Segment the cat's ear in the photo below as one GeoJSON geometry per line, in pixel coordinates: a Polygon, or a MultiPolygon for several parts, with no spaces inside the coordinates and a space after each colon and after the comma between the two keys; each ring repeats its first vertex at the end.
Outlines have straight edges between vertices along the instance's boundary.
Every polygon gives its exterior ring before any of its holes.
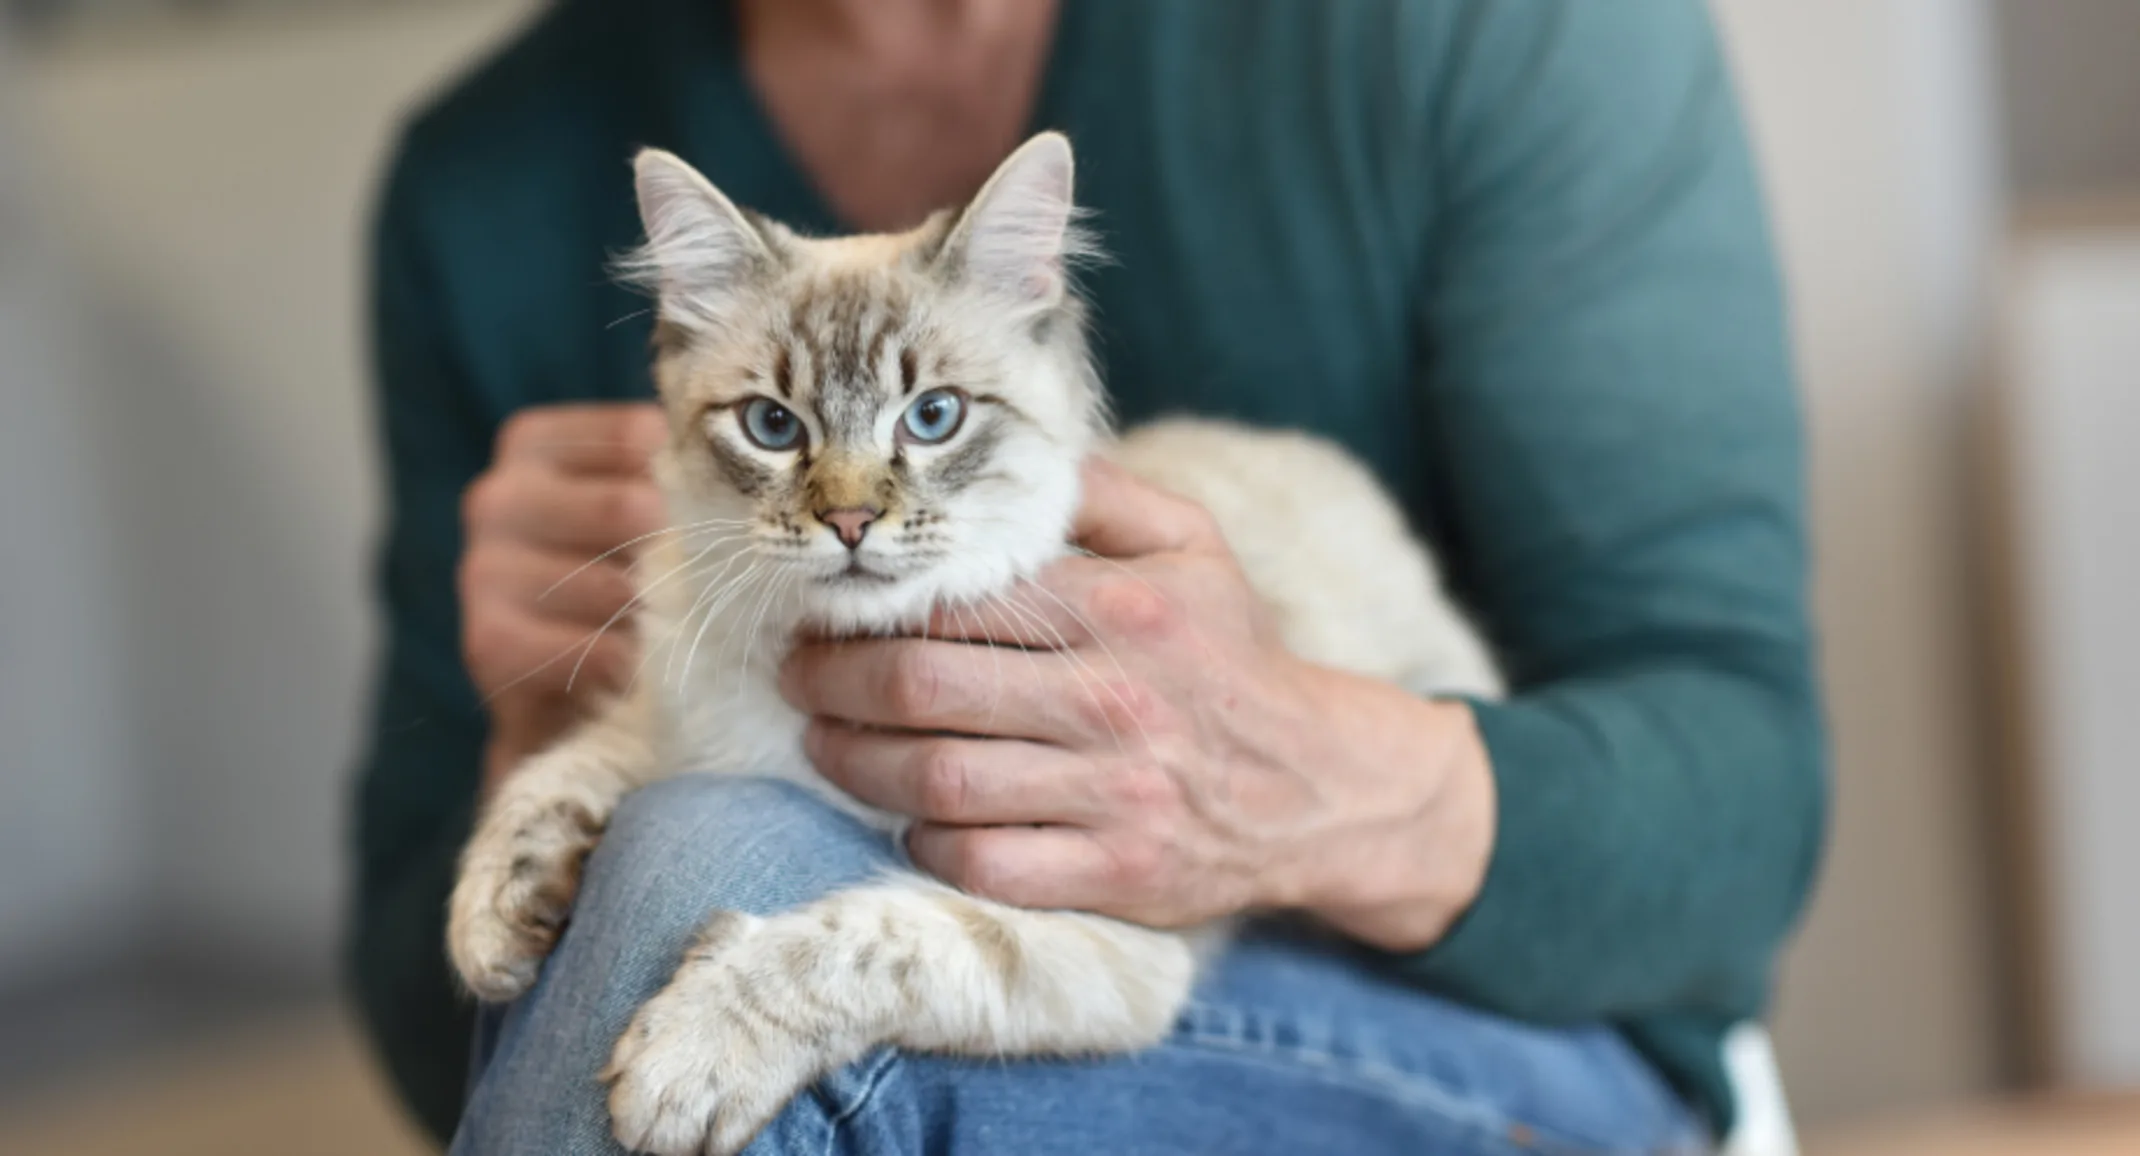
{"type": "Polygon", "coordinates": [[[1055,131],[1033,137],[1004,161],[953,225],[936,262],[941,273],[1017,307],[1044,308],[1058,303],[1067,291],[1069,266],[1089,253],[1089,244],[1078,224],[1074,196],[1074,160],[1068,139],[1055,131]]]}
{"type": "Polygon", "coordinates": [[[620,280],[657,295],[663,319],[689,326],[721,326],[741,294],[776,268],[778,258],[771,242],[759,226],[693,167],[669,152],[651,148],[642,150],[634,160],[636,196],[647,241],[615,264],[620,280]]]}

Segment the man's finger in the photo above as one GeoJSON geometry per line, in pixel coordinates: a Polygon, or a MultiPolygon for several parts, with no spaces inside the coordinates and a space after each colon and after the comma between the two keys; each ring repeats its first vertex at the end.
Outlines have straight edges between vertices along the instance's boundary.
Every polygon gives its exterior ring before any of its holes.
{"type": "Polygon", "coordinates": [[[576,554],[586,562],[607,549],[665,527],[666,513],[660,490],[650,481],[639,479],[589,479],[537,467],[518,469],[484,479],[472,512],[473,522],[481,528],[552,549],[576,554]]]}
{"type": "Polygon", "coordinates": [[[1111,859],[1092,834],[1070,827],[953,826],[925,823],[910,829],[907,839],[909,853],[921,869],[971,894],[1021,907],[1047,909],[1098,910],[1117,898],[1111,859]]]}
{"type": "Polygon", "coordinates": [[[1091,457],[1084,462],[1082,497],[1072,528],[1072,539],[1088,550],[1106,557],[1127,558],[1159,553],[1207,548],[1214,544],[1217,533],[1208,514],[1197,504],[1142,481],[1115,463],[1091,457]]]}
{"type": "Polygon", "coordinates": [[[621,686],[636,666],[637,646],[622,622],[597,634],[596,629],[525,616],[511,611],[494,611],[470,618],[463,637],[464,657],[485,699],[510,693],[522,695],[591,693],[621,686]]]}
{"type": "Polygon", "coordinates": [[[529,609],[536,616],[567,624],[583,624],[589,629],[601,624],[633,597],[634,587],[628,572],[629,564],[621,555],[587,566],[584,554],[550,550],[502,538],[466,556],[461,577],[466,596],[501,602],[529,609]]]}
{"type": "Polygon", "coordinates": [[[1097,799],[1088,764],[1053,746],[1014,740],[960,738],[874,730],[818,721],[806,733],[805,748],[814,765],[832,783],[863,802],[889,812],[921,820],[961,825],[1067,823],[1090,821],[1104,813],[1103,800],[1097,799]]]}
{"type": "Polygon", "coordinates": [[[1069,557],[1050,564],[1035,581],[1022,582],[999,596],[975,601],[939,605],[933,613],[924,636],[942,639],[993,643],[1028,649],[1066,650],[1081,647],[1092,641],[1094,630],[1087,602],[1093,587],[1121,575],[1120,564],[1108,559],[1069,557]]]}
{"type": "Polygon", "coordinates": [[[782,668],[781,689],[788,701],[806,714],[861,726],[1020,739],[1076,747],[1089,747],[1120,734],[1127,712],[1109,704],[1125,692],[1100,683],[1084,663],[1063,654],[1040,651],[1018,652],[935,640],[896,639],[802,644],[790,656],[782,668]]]}
{"type": "Polygon", "coordinates": [[[651,458],[667,438],[667,421],[659,406],[649,403],[565,404],[532,408],[518,413],[501,429],[497,455],[500,461],[544,460],[569,473],[592,476],[644,475],[651,458]]]}

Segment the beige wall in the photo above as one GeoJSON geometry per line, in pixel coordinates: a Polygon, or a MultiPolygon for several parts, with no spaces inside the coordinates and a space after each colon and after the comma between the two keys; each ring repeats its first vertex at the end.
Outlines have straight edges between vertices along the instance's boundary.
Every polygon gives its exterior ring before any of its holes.
{"type": "Polygon", "coordinates": [[[1987,1087],[1998,1075],[1989,874],[1975,787],[1983,771],[1978,641],[1969,599],[1969,524],[1962,450],[1984,316],[1984,283],[1997,207],[1984,11],[1977,0],[1719,0],[1750,98],[1796,304],[1796,327],[1812,436],[1818,599],[1836,752],[1837,808],[1828,870],[1811,919],[1788,961],[1776,1031],[1794,1098],[1807,1117],[1831,1118],[1953,1096],[1987,1087]]]}
{"type": "MultiPolygon", "coordinates": [[[[373,506],[356,332],[360,210],[392,109],[523,9],[504,0],[175,42],[66,51],[31,70],[32,113],[52,146],[51,174],[103,284],[157,335],[166,361],[119,391],[166,390],[153,407],[111,409],[109,436],[165,471],[136,479],[151,495],[194,486],[193,508],[244,498],[245,526],[195,519],[229,555],[192,576],[226,586],[206,610],[148,586],[136,590],[155,626],[135,642],[159,709],[151,724],[190,764],[198,786],[167,802],[178,833],[161,848],[164,887],[208,926],[325,954],[339,872],[341,790],[368,639],[360,582],[373,506]],[[198,444],[171,447],[172,428],[198,444]]],[[[1995,1031],[1984,857],[1969,785],[1976,768],[1974,652],[1963,590],[1965,523],[1957,466],[1991,186],[1976,7],[1937,0],[1720,0],[1752,101],[1792,279],[1814,441],[1820,589],[1841,781],[1833,857],[1819,905],[1788,965],[1778,1036],[1789,1079],[1805,1115],[1824,1119],[1974,1090],[1993,1079],[1995,1031]]],[[[125,516],[152,525],[158,513],[145,499],[125,516]]]]}
{"type": "MultiPolygon", "coordinates": [[[[70,968],[80,955],[111,950],[136,896],[140,864],[132,853],[143,819],[133,781],[138,759],[129,728],[108,723],[129,717],[119,648],[124,630],[108,613],[119,589],[108,480],[88,454],[54,452],[54,447],[86,445],[88,431],[83,393],[96,378],[88,353],[89,333],[71,308],[71,277],[45,234],[43,216],[19,165],[20,125],[12,89],[0,83],[0,210],[0,496],[0,682],[0,731],[7,754],[0,762],[0,988],[70,968]]],[[[0,42],[0,77],[13,59],[0,42]]]]}
{"type": "MultiPolygon", "coordinates": [[[[133,788],[144,815],[139,852],[148,891],[140,913],[173,943],[197,942],[274,969],[327,976],[340,923],[349,773],[371,642],[367,589],[377,487],[360,347],[361,235],[376,170],[398,111],[526,11],[525,3],[489,1],[230,24],[76,43],[26,57],[15,77],[41,194],[96,297],[105,371],[86,399],[86,441],[111,479],[126,636],[120,655],[143,757],[133,788]]],[[[42,451],[63,458],[81,447],[47,443],[42,451]]]]}

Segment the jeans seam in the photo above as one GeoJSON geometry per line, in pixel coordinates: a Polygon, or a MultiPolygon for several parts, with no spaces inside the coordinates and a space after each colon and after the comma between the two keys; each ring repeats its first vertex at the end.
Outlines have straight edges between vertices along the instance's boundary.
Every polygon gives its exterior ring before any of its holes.
{"type": "MultiPolygon", "coordinates": [[[[1344,1083],[1398,1099],[1431,1112],[1449,1122],[1478,1130],[1484,1137],[1510,1151],[1539,1156],[1606,1156],[1626,1150],[1585,1143],[1550,1126],[1514,1117],[1484,1100],[1464,1095],[1420,1074],[1363,1056],[1345,1054],[1296,1043],[1282,1044],[1249,1040],[1234,1032],[1204,1028],[1185,1023],[1168,1042],[1219,1051],[1247,1060],[1273,1063],[1293,1062],[1344,1083]]],[[[1678,1151],[1669,1145],[1662,1152],[1678,1151]]]]}
{"type": "Polygon", "coordinates": [[[900,1052],[895,1048],[884,1050],[875,1064],[866,1074],[860,1090],[849,1103],[827,1121],[825,1142],[821,1152],[822,1156],[833,1156],[843,1125],[868,1107],[879,1090],[898,1067],[900,1052]]]}
{"type": "Polygon", "coordinates": [[[1360,1087],[1427,1110],[1447,1122],[1476,1131],[1496,1141],[1507,1143],[1509,1120],[1481,1102],[1463,1097],[1398,1069],[1310,1048],[1296,1046],[1272,1047],[1222,1035],[1176,1036],[1173,1042],[1223,1052],[1242,1060],[1279,1068],[1288,1064],[1304,1067],[1343,1084],[1360,1087]]]}

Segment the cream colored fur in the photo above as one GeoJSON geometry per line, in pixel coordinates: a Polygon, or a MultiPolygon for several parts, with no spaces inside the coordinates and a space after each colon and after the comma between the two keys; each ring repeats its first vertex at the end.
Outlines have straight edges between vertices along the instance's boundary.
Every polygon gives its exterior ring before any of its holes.
{"type": "MultiPolygon", "coordinates": [[[[1368,472],[1329,443],[1186,419],[1155,424],[1110,443],[1066,275],[1076,249],[1067,143],[1047,134],[1017,152],[964,214],[900,236],[811,241],[745,218],[680,160],[649,152],[637,168],[650,241],[628,270],[660,294],[663,325],[675,327],[656,366],[675,435],[657,466],[679,528],[646,551],[633,623],[645,647],[639,678],[607,710],[512,775],[483,811],[450,906],[450,954],[469,989],[486,1000],[510,1000],[530,986],[575,895],[580,864],[618,800],[637,786],[684,771],[782,777],[890,829],[898,825],[825,785],[800,751],[805,720],[777,695],[774,674],[798,626],[856,632],[913,630],[935,604],[966,605],[1000,593],[1065,553],[1081,458],[1097,451],[1209,508],[1297,654],[1432,693],[1499,693],[1488,652],[1443,592],[1433,566],[1368,472]],[[959,487],[897,494],[855,557],[892,579],[846,582],[847,549],[791,509],[810,485],[877,485],[901,410],[899,348],[955,354],[956,376],[1000,394],[987,473],[959,487]],[[823,412],[795,406],[823,450],[807,465],[742,441],[726,405],[784,370],[823,412]],[[860,372],[885,375],[883,412],[830,420],[831,338],[791,331],[817,315],[884,335],[883,352],[860,372]]],[[[618,1043],[607,1073],[616,1136],[633,1149],[662,1154],[737,1152],[810,1081],[878,1044],[989,1056],[1127,1052],[1160,1041],[1185,1003],[1201,958],[1224,943],[1224,927],[1182,935],[1087,915],[1014,909],[905,873],[769,918],[721,914],[618,1043]]],[[[959,439],[900,450],[913,477],[952,471],[959,439]]]]}

